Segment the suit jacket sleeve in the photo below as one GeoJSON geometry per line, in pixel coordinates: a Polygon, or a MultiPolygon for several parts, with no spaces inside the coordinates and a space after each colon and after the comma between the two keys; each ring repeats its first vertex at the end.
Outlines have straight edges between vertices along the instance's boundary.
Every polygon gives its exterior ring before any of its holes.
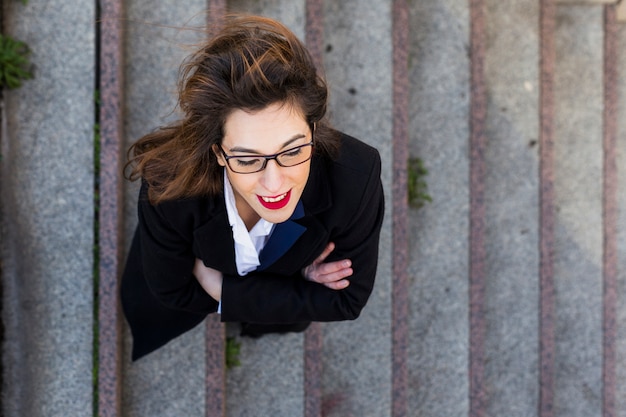
{"type": "MultiPolygon", "coordinates": [[[[222,294],[222,321],[240,321],[262,323],[289,323],[307,321],[335,321],[356,319],[365,305],[372,291],[377,267],[379,238],[384,212],[383,192],[380,177],[380,156],[375,152],[375,157],[369,172],[369,176],[359,196],[354,194],[353,184],[348,180],[340,179],[334,191],[336,203],[330,210],[328,216],[334,219],[327,225],[330,231],[329,240],[336,244],[336,249],[326,260],[330,261],[347,258],[352,260],[353,274],[349,279],[350,285],[344,290],[332,290],[322,285],[305,280],[299,272],[292,277],[274,276],[261,272],[251,273],[244,277],[224,275],[222,294]],[[342,193],[345,201],[345,196],[350,195],[351,204],[342,204],[341,199],[342,193]],[[344,210],[341,205],[349,207],[350,213],[344,210]]],[[[320,254],[312,253],[311,260],[320,254]]]]}
{"type": "Polygon", "coordinates": [[[178,204],[174,202],[153,206],[147,200],[147,188],[144,183],[140,194],[139,207],[139,220],[138,229],[141,241],[141,260],[148,287],[157,300],[168,308],[196,313],[209,313],[217,311],[217,302],[205,292],[193,274],[195,257],[192,251],[192,244],[187,236],[171,225],[163,211],[168,204],[178,204]]]}

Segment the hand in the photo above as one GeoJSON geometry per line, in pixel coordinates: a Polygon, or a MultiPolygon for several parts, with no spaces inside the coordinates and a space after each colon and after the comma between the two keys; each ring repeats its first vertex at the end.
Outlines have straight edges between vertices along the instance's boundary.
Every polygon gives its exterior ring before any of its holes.
{"type": "Polygon", "coordinates": [[[351,283],[345,278],[352,275],[353,271],[351,267],[351,261],[347,259],[326,263],[323,262],[335,248],[334,243],[330,242],[316,260],[310,265],[304,268],[302,272],[305,279],[321,284],[333,290],[340,290],[345,288],[351,283]]]}
{"type": "Polygon", "coordinates": [[[196,258],[193,273],[205,291],[214,299],[219,302],[221,297],[223,277],[221,272],[212,268],[206,267],[200,259],[196,258]]]}

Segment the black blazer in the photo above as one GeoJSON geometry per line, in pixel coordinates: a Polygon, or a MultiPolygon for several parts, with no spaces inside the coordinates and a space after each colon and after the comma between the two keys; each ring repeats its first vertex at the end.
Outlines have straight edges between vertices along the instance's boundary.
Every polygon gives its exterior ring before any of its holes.
{"type": "Polygon", "coordinates": [[[373,288],[377,265],[379,237],[384,211],[383,191],[380,179],[380,157],[376,149],[346,135],[342,135],[339,155],[333,162],[317,155],[312,158],[310,176],[297,209],[289,220],[276,226],[260,257],[261,264],[258,269],[242,277],[237,274],[232,234],[223,197],[183,199],[152,205],[147,201],[147,186],[142,184],[138,206],[139,221],[122,279],[121,294],[123,309],[133,336],[133,360],[151,352],[200,323],[207,314],[216,312],[218,303],[207,294],[192,274],[195,258],[201,258],[205,265],[223,272],[221,321],[281,324],[314,321],[335,321],[356,319],[365,305],[373,288]],[[354,272],[346,289],[333,291],[322,285],[304,280],[300,270],[312,263],[331,240],[337,247],[326,260],[351,259],[354,272]]]}

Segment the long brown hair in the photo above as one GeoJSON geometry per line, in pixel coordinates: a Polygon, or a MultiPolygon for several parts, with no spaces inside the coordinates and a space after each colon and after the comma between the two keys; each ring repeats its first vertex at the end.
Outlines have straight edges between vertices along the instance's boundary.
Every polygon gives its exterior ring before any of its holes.
{"type": "Polygon", "coordinates": [[[318,73],[310,55],[303,45],[289,29],[273,19],[255,16],[232,16],[226,19],[219,33],[184,61],[180,72],[178,105],[183,113],[183,119],[140,138],[129,150],[130,181],[142,178],[149,184],[149,200],[154,203],[180,198],[215,195],[223,191],[223,170],[212,151],[213,144],[220,144],[223,138],[223,126],[228,115],[235,109],[250,111],[260,110],[273,103],[285,103],[298,107],[309,124],[316,126],[314,138],[316,153],[331,156],[337,151],[339,141],[337,132],[330,128],[325,118],[328,93],[326,83],[318,73]]]}

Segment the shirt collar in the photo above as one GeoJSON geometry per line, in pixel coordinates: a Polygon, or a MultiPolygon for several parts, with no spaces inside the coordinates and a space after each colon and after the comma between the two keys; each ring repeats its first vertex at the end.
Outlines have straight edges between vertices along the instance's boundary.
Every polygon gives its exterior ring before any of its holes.
{"type": "MultiPolygon", "coordinates": [[[[226,207],[230,226],[233,227],[236,236],[239,232],[247,231],[246,227],[237,210],[234,193],[232,186],[229,181],[226,172],[224,172],[224,194],[226,207]]],[[[250,236],[268,236],[271,232],[274,224],[269,222],[262,218],[261,218],[249,232],[250,236]]]]}

